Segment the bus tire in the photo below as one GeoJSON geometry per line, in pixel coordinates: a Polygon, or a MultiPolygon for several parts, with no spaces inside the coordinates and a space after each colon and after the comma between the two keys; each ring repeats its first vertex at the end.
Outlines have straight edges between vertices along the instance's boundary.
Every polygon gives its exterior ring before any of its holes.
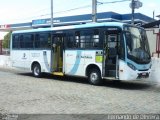
{"type": "Polygon", "coordinates": [[[41,68],[39,64],[37,63],[33,65],[32,72],[33,76],[38,78],[41,77],[42,73],[41,72],[41,68]]]}
{"type": "Polygon", "coordinates": [[[103,81],[101,77],[100,71],[97,69],[91,69],[89,72],[88,77],[89,83],[93,85],[102,85],[103,81]]]}

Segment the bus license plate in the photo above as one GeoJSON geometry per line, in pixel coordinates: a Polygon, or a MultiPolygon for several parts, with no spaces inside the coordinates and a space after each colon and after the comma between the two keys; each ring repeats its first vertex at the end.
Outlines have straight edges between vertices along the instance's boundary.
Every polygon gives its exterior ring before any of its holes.
{"type": "Polygon", "coordinates": [[[142,73],[142,76],[146,76],[148,74],[146,73],[142,73]]]}

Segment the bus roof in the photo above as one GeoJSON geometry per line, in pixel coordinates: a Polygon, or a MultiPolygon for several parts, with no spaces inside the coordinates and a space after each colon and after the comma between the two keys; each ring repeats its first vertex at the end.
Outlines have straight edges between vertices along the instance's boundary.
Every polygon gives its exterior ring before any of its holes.
{"type": "Polygon", "coordinates": [[[127,23],[113,22],[105,22],[103,23],[91,23],[76,25],[64,26],[49,28],[39,28],[35,29],[25,30],[14,31],[13,34],[18,33],[23,33],[38,32],[53,31],[62,30],[66,30],[77,29],[86,28],[99,27],[110,26],[117,27],[121,27],[122,28],[124,24],[125,24],[127,23]]]}

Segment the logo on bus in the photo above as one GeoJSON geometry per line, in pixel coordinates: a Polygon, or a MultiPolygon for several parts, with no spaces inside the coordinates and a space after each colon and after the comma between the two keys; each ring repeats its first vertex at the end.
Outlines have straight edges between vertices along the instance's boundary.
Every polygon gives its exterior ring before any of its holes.
{"type": "Polygon", "coordinates": [[[26,53],[23,53],[23,55],[22,59],[28,59],[26,57],[26,53]]]}

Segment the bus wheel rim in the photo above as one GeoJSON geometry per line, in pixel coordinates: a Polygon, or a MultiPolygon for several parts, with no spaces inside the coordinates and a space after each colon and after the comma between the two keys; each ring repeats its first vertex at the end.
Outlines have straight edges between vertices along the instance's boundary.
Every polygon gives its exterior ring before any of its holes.
{"type": "Polygon", "coordinates": [[[93,82],[97,80],[98,79],[98,75],[96,73],[92,73],[90,76],[91,81],[93,81],[93,82]]]}

